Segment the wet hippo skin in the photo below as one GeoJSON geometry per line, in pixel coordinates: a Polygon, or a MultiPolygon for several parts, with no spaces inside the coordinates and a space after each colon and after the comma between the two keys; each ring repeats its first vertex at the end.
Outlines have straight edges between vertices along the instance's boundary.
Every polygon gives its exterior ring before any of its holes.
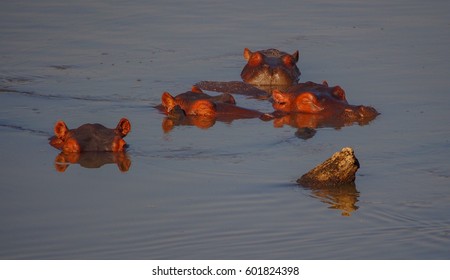
{"type": "Polygon", "coordinates": [[[241,73],[241,77],[244,82],[254,85],[290,85],[295,84],[299,81],[300,72],[296,64],[299,59],[299,54],[298,50],[292,54],[287,53],[276,49],[269,49],[252,52],[246,47],[243,54],[247,62],[241,73]]]}
{"type": "Polygon", "coordinates": [[[68,129],[67,125],[61,120],[56,123],[54,129],[55,136],[50,138],[50,145],[67,153],[92,152],[121,152],[125,150],[126,142],[122,139],[131,131],[131,125],[127,118],[122,118],[114,130],[97,123],[93,124],[85,124],[75,129],[68,129]]]}
{"type": "Polygon", "coordinates": [[[188,116],[223,117],[227,117],[231,119],[248,118],[256,118],[265,117],[264,113],[254,110],[241,107],[235,105],[236,103],[233,97],[229,94],[225,93],[218,96],[211,96],[203,92],[198,88],[194,86],[191,91],[189,91],[173,96],[169,92],[164,92],[161,97],[162,103],[158,108],[163,110],[166,113],[170,113],[175,108],[181,109],[187,117],[188,116]]]}
{"type": "Polygon", "coordinates": [[[291,87],[286,91],[274,90],[272,94],[273,102],[273,108],[277,111],[285,113],[296,113],[319,114],[325,117],[341,118],[343,120],[355,122],[367,119],[373,119],[379,114],[373,107],[360,105],[350,105],[347,100],[345,95],[345,91],[339,86],[329,87],[326,81],[321,84],[311,82],[301,83],[291,87]]]}

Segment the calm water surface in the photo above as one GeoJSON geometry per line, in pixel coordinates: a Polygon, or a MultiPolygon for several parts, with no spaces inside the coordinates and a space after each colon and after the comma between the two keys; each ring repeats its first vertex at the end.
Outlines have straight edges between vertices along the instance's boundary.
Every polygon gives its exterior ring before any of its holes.
{"type": "MultiPolygon", "coordinates": [[[[3,144],[0,149],[0,259],[450,259],[450,245],[450,57],[447,52],[450,42],[450,2],[446,1],[316,1],[294,1],[281,5],[273,2],[247,1],[169,1],[79,1],[73,3],[46,1],[12,1],[0,4],[0,133],[3,144]],[[242,52],[245,47],[252,49],[278,48],[289,52],[300,51],[301,81],[327,81],[332,85],[340,84],[345,90],[350,103],[375,106],[382,114],[369,125],[319,129],[309,140],[298,138],[297,128],[254,120],[237,120],[230,123],[218,122],[207,130],[191,126],[178,126],[166,134],[162,129],[163,116],[152,107],[160,102],[162,92],[181,93],[200,80],[236,81],[244,64],[242,52]],[[47,144],[55,122],[62,118],[71,129],[88,122],[98,122],[113,128],[122,116],[132,122],[132,132],[126,137],[131,168],[121,173],[116,164],[107,164],[99,168],[87,168],[73,163],[63,172],[58,172],[53,163],[59,152],[47,144]],[[352,146],[361,164],[355,188],[336,191],[306,189],[295,184],[297,178],[345,146],[352,146]]],[[[236,97],[240,105],[271,112],[271,103],[236,97]]]]}

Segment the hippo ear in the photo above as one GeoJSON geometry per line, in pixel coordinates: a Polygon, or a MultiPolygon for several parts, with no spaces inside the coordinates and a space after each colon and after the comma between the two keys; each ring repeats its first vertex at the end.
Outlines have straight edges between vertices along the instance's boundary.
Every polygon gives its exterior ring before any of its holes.
{"type": "Polygon", "coordinates": [[[284,65],[288,66],[292,66],[291,67],[295,65],[298,59],[297,60],[291,55],[287,54],[285,55],[281,58],[284,64],[284,65]]]}
{"type": "Polygon", "coordinates": [[[243,55],[246,61],[247,59],[247,62],[250,58],[252,54],[252,52],[247,48],[245,48],[243,54],[243,55]]]}
{"type": "Polygon", "coordinates": [[[66,136],[69,130],[64,121],[60,120],[55,124],[54,131],[54,132],[57,138],[62,139],[64,139],[66,136]]]}
{"type": "Polygon", "coordinates": [[[120,137],[125,137],[131,130],[131,124],[128,119],[124,118],[122,118],[119,122],[116,128],[116,133],[117,133],[122,136],[120,137]]]}
{"type": "Polygon", "coordinates": [[[161,101],[162,99],[162,104],[166,110],[166,112],[168,112],[170,111],[177,105],[174,97],[167,92],[165,92],[162,94],[161,101]]]}
{"type": "Polygon", "coordinates": [[[299,58],[299,51],[298,50],[291,55],[293,57],[295,62],[298,62],[299,58]]]}
{"type": "Polygon", "coordinates": [[[274,102],[279,103],[287,103],[289,99],[284,93],[277,89],[276,89],[272,91],[272,97],[274,101],[274,102]]]}
{"type": "Polygon", "coordinates": [[[199,87],[194,85],[195,86],[192,86],[191,92],[198,93],[203,93],[203,92],[199,87]]]}
{"type": "Polygon", "coordinates": [[[325,80],[323,80],[322,85],[326,86],[327,88],[329,86],[327,81],[325,80]]]}
{"type": "Polygon", "coordinates": [[[258,51],[252,53],[248,61],[248,65],[253,66],[251,67],[256,67],[262,64],[264,59],[263,56],[263,54],[258,51]]]}
{"type": "Polygon", "coordinates": [[[297,107],[297,111],[303,113],[317,113],[323,110],[324,109],[319,103],[317,98],[313,93],[309,92],[304,92],[297,97],[296,102],[297,107]]]}

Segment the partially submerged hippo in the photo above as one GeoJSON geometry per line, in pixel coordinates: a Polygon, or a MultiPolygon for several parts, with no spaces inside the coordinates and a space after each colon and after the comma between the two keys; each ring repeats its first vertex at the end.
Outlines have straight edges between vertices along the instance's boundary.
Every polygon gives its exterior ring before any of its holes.
{"type": "Polygon", "coordinates": [[[247,63],[241,73],[241,77],[244,82],[254,85],[261,86],[289,86],[298,82],[300,74],[300,72],[296,64],[299,59],[299,54],[298,50],[292,54],[273,49],[262,50],[253,52],[246,48],[245,47],[243,55],[247,62],[247,63]]]}
{"type": "Polygon", "coordinates": [[[319,114],[325,117],[340,118],[345,121],[358,122],[362,122],[374,119],[379,113],[373,107],[360,105],[349,105],[346,99],[344,90],[340,86],[329,87],[325,80],[322,84],[311,82],[301,83],[291,87],[286,91],[274,90],[272,94],[273,102],[273,108],[277,111],[285,113],[296,113],[319,114]]]}
{"type": "Polygon", "coordinates": [[[270,118],[270,116],[255,110],[243,108],[235,105],[236,103],[234,98],[229,94],[225,93],[218,96],[211,96],[203,92],[198,87],[194,86],[190,91],[174,96],[167,92],[164,92],[161,97],[162,105],[156,107],[162,109],[166,114],[172,112],[172,110],[178,106],[183,111],[186,116],[199,116],[215,118],[242,119],[243,118],[270,118]]]}
{"type": "Polygon", "coordinates": [[[125,150],[126,142],[122,139],[127,135],[131,129],[131,125],[127,118],[122,118],[115,129],[110,129],[100,124],[85,124],[75,129],[68,129],[67,125],[61,120],[56,123],[54,128],[55,136],[50,138],[50,145],[67,153],[94,152],[121,152],[125,150]]]}
{"type": "Polygon", "coordinates": [[[299,58],[299,54],[298,50],[292,54],[287,53],[276,49],[269,49],[252,52],[248,48],[244,48],[244,58],[248,61],[241,73],[241,77],[244,82],[236,81],[225,82],[213,81],[202,81],[196,84],[200,89],[226,93],[233,93],[240,94],[260,99],[268,99],[273,89],[278,89],[284,90],[293,85],[298,83],[300,72],[296,64],[299,58]]]}
{"type": "Polygon", "coordinates": [[[204,90],[224,93],[244,95],[253,98],[263,100],[268,100],[271,96],[271,88],[265,89],[259,88],[241,81],[231,81],[227,82],[213,81],[202,81],[195,84],[195,86],[204,90]]]}
{"type": "Polygon", "coordinates": [[[292,87],[285,92],[275,90],[273,94],[273,107],[276,111],[272,114],[275,116],[274,123],[274,127],[282,127],[288,125],[297,128],[296,136],[305,140],[314,137],[316,128],[326,127],[339,128],[352,125],[356,123],[360,125],[365,125],[374,119],[379,114],[373,107],[349,105],[345,95],[345,91],[340,86],[329,87],[325,80],[321,85],[313,82],[301,83],[292,87]]]}

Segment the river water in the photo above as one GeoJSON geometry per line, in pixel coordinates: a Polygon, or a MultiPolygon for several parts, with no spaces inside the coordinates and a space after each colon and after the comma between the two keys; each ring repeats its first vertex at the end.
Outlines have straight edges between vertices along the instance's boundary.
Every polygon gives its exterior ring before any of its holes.
{"type": "MultiPolygon", "coordinates": [[[[0,3],[0,133],[3,144],[0,149],[0,259],[450,259],[450,55],[450,1],[359,1],[288,1],[281,3],[270,1],[85,1],[23,0],[0,3]],[[227,81],[240,80],[239,74],[245,63],[241,53],[246,46],[252,50],[275,48],[291,53],[300,50],[301,81],[327,82],[343,87],[351,104],[372,105],[382,114],[366,126],[354,125],[341,128],[322,127],[309,139],[300,138],[297,128],[254,119],[217,122],[207,130],[192,126],[177,126],[168,132],[161,129],[165,117],[154,109],[164,91],[176,94],[189,90],[192,85],[203,80],[227,81]],[[53,163],[60,152],[48,144],[55,122],[62,118],[71,129],[85,123],[100,123],[114,128],[121,117],[128,117],[133,129],[125,139],[130,146],[126,155],[132,166],[124,173],[114,163],[97,168],[87,168],[79,164],[70,164],[62,173],[53,163]],[[361,165],[353,188],[340,190],[311,190],[295,184],[298,177],[346,146],[352,147],[361,165]]],[[[239,105],[267,112],[272,110],[270,102],[235,96],[239,105]]]]}

